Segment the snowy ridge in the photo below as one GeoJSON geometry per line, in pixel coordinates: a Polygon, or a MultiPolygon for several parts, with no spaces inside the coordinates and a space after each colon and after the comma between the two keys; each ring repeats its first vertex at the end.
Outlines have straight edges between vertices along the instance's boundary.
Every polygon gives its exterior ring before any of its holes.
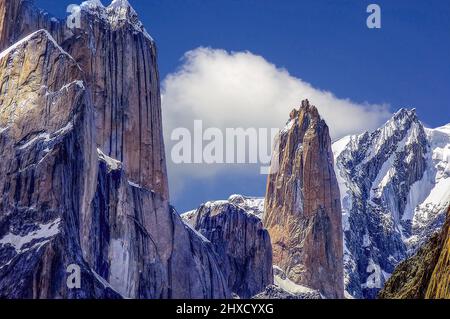
{"type": "Polygon", "coordinates": [[[409,245],[414,249],[421,245],[424,241],[434,230],[438,230],[443,221],[446,209],[450,206],[450,124],[434,129],[425,129],[431,149],[429,161],[434,164],[428,168],[423,178],[412,186],[409,196],[411,204],[412,212],[410,217],[413,222],[413,229],[416,230],[414,235],[408,239],[409,245]]]}
{"type": "Polygon", "coordinates": [[[187,212],[186,212],[180,215],[183,221],[191,226],[195,224],[195,218],[197,215],[197,210],[192,210],[187,212]]]}
{"type": "Polygon", "coordinates": [[[18,149],[23,150],[28,148],[32,146],[38,142],[38,141],[42,141],[47,144],[62,136],[63,136],[69,132],[73,129],[73,124],[70,120],[65,126],[51,134],[50,133],[44,132],[40,133],[33,137],[25,143],[21,145],[20,145],[18,149]]]}
{"type": "MultiPolygon", "coordinates": [[[[254,215],[260,219],[262,219],[264,214],[264,197],[256,197],[246,196],[235,194],[230,196],[228,200],[223,200],[209,201],[203,204],[206,207],[212,209],[217,208],[224,205],[232,204],[243,210],[248,214],[254,215]]],[[[197,210],[193,210],[180,215],[187,220],[191,219],[195,214],[197,210]]]]}
{"type": "Polygon", "coordinates": [[[69,54],[63,49],[59,45],[47,30],[43,29],[34,32],[22,39],[18,41],[11,46],[0,53],[0,59],[1,59],[18,49],[25,45],[33,38],[37,36],[42,33],[51,41],[56,48],[60,50],[62,54],[67,55],[71,60],[75,61],[71,55],[69,54]]]}
{"type": "Polygon", "coordinates": [[[228,202],[229,202],[235,205],[244,210],[248,213],[254,215],[259,218],[263,220],[264,212],[264,198],[262,197],[252,197],[240,195],[236,195],[229,196],[228,202]]]}
{"type": "MultiPolygon", "coordinates": [[[[224,205],[234,205],[239,208],[245,211],[245,213],[262,219],[264,211],[264,198],[255,197],[251,197],[240,195],[235,194],[230,196],[228,200],[224,200],[210,201],[206,202],[203,206],[212,210],[219,208],[224,205]]],[[[185,224],[195,232],[198,232],[191,226],[195,224],[198,211],[198,208],[181,214],[180,215],[185,224]]],[[[200,237],[202,235],[199,233],[200,237]]]]}
{"type": "Polygon", "coordinates": [[[66,56],[77,66],[80,71],[82,69],[81,68],[74,58],[61,47],[47,30],[43,29],[39,30],[34,32],[20,40],[15,43],[0,53],[0,59],[2,59],[8,56],[12,53],[16,53],[18,49],[22,49],[27,45],[30,40],[36,37],[43,33],[60,52],[62,54],[66,56]]]}
{"type": "Polygon", "coordinates": [[[364,162],[368,162],[374,158],[378,154],[379,154],[384,144],[397,133],[407,130],[412,121],[414,126],[415,117],[416,117],[415,109],[409,110],[403,108],[394,114],[394,115],[386,124],[374,132],[372,135],[374,137],[372,141],[372,146],[369,151],[366,155],[364,162]]]}

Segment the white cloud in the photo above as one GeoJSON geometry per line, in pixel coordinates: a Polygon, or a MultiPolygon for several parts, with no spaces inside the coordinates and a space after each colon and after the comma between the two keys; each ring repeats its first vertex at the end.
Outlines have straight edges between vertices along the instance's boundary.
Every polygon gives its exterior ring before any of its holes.
{"type": "Polygon", "coordinates": [[[384,122],[390,115],[387,105],[359,104],[347,99],[338,98],[330,92],[317,89],[301,79],[292,76],[284,69],[278,68],[260,56],[247,52],[230,52],[208,48],[199,48],[185,53],[180,70],[167,76],[163,82],[163,112],[169,168],[171,175],[187,174],[201,176],[211,176],[220,171],[230,169],[230,165],[221,165],[216,167],[199,165],[188,168],[188,164],[175,167],[170,163],[170,151],[172,144],[170,140],[170,133],[174,128],[181,127],[192,129],[194,120],[201,119],[205,127],[216,127],[221,129],[241,127],[268,128],[283,127],[292,109],[299,106],[301,101],[306,98],[316,106],[328,125],[333,139],[346,135],[374,129],[384,122]]]}

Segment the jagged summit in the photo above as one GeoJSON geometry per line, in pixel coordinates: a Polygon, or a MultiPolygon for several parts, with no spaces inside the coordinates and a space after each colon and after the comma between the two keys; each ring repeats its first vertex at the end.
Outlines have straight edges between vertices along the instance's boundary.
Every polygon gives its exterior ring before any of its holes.
{"type": "Polygon", "coordinates": [[[416,116],[416,109],[414,108],[408,109],[410,108],[402,107],[396,112],[395,112],[393,117],[397,117],[412,116],[416,116]]]}
{"type": "Polygon", "coordinates": [[[364,156],[359,156],[357,160],[364,163],[368,163],[375,158],[382,161],[386,160],[393,152],[400,151],[409,145],[416,143],[425,144],[425,129],[422,123],[417,116],[415,109],[400,108],[386,123],[376,130],[372,132],[366,132],[359,135],[348,136],[340,140],[341,148],[333,150],[339,156],[343,150],[342,147],[346,147],[346,152],[353,152],[357,149],[359,153],[364,153],[364,156]],[[343,141],[348,141],[345,146],[343,141]]]}
{"type": "Polygon", "coordinates": [[[113,0],[106,8],[103,4],[101,0],[88,0],[81,3],[80,7],[84,9],[98,9],[107,8],[111,10],[116,10],[121,11],[125,13],[129,13],[135,15],[137,15],[136,11],[132,8],[131,4],[126,0],[113,0]]]}
{"type": "Polygon", "coordinates": [[[82,2],[80,6],[81,8],[90,9],[104,8],[104,6],[100,0],[90,0],[82,2]]]}
{"type": "Polygon", "coordinates": [[[139,18],[138,14],[127,0],[113,0],[106,8],[100,0],[89,0],[81,3],[80,7],[83,11],[96,16],[98,18],[108,23],[114,29],[120,28],[127,24],[129,24],[136,32],[140,32],[153,43],[153,39],[146,30],[139,18]]]}
{"type": "Polygon", "coordinates": [[[381,127],[374,132],[382,132],[390,134],[396,130],[402,130],[407,129],[414,123],[418,123],[416,124],[422,125],[418,117],[415,109],[411,109],[401,108],[381,127]]]}
{"type": "Polygon", "coordinates": [[[301,104],[298,110],[294,108],[291,112],[290,114],[290,118],[291,120],[297,118],[300,112],[304,112],[311,115],[312,117],[319,118],[320,120],[320,116],[316,106],[315,106],[311,104],[310,103],[308,99],[306,99],[301,101],[301,104]]]}
{"type": "Polygon", "coordinates": [[[333,161],[329,131],[325,121],[320,118],[317,108],[310,104],[308,100],[303,100],[299,109],[291,112],[289,122],[276,139],[271,169],[266,188],[264,225],[269,231],[272,242],[274,264],[281,268],[292,282],[318,290],[327,298],[344,298],[343,284],[341,208],[339,198],[339,191],[333,167],[333,161]]]}
{"type": "Polygon", "coordinates": [[[280,135],[284,135],[289,132],[290,129],[301,122],[306,127],[311,125],[315,126],[317,124],[321,126],[328,131],[328,127],[324,120],[321,117],[316,107],[310,103],[308,99],[302,100],[299,109],[294,108],[289,115],[289,119],[286,124],[284,128],[281,130],[280,135]]]}

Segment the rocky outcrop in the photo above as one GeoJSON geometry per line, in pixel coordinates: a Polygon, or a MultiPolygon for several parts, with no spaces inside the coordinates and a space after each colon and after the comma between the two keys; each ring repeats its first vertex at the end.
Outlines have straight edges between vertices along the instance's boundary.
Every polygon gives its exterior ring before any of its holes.
{"type": "Polygon", "coordinates": [[[341,210],[338,185],[333,167],[333,158],[331,150],[331,141],[327,125],[320,117],[316,108],[304,100],[299,110],[292,111],[287,127],[281,132],[277,141],[272,164],[271,173],[268,178],[266,195],[264,224],[270,234],[272,242],[274,263],[286,272],[288,278],[294,282],[320,291],[326,298],[344,298],[343,281],[343,254],[341,210]]]}
{"type": "MultiPolygon", "coordinates": [[[[221,261],[221,267],[226,278],[230,290],[242,298],[249,298],[264,290],[269,285],[273,283],[272,262],[272,252],[269,234],[263,227],[261,220],[255,215],[244,210],[228,201],[219,201],[217,202],[208,202],[195,211],[183,215],[184,220],[203,236],[211,242],[217,255],[221,261]]],[[[235,195],[229,198],[243,204],[244,197],[235,195]]]]}
{"type": "Polygon", "coordinates": [[[14,43],[0,54],[0,151],[4,160],[0,164],[0,298],[230,298],[231,294],[221,270],[212,245],[186,226],[170,206],[162,136],[160,99],[155,44],[140,23],[135,12],[125,0],[116,0],[106,8],[94,0],[85,2],[80,6],[81,23],[79,28],[68,30],[65,25],[34,7],[30,1],[0,0],[0,44],[3,48],[14,43]],[[74,264],[81,268],[82,289],[70,290],[66,284],[67,267],[74,264]],[[48,28],[31,33],[36,28],[48,28]]]}
{"type": "Polygon", "coordinates": [[[436,234],[424,245],[419,249],[416,255],[399,264],[395,271],[379,294],[379,298],[386,299],[450,299],[450,208],[447,217],[447,221],[440,233],[436,234]]]}
{"type": "Polygon", "coordinates": [[[445,211],[450,202],[450,168],[449,164],[450,144],[450,131],[445,127],[434,129],[426,129],[418,118],[414,110],[401,109],[379,129],[359,135],[345,137],[333,144],[336,173],[338,178],[342,201],[345,251],[344,262],[346,277],[346,292],[357,298],[375,298],[398,264],[410,255],[436,231],[441,228],[445,220],[445,211]]]}

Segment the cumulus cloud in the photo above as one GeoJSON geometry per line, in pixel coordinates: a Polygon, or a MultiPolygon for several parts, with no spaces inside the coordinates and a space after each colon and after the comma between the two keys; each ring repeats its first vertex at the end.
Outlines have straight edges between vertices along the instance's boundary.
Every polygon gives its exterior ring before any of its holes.
{"type": "Polygon", "coordinates": [[[168,153],[169,169],[175,170],[172,175],[184,172],[191,175],[213,175],[219,171],[236,168],[225,165],[203,167],[199,165],[193,170],[186,167],[189,165],[180,165],[176,169],[170,162],[170,150],[173,142],[169,140],[173,128],[184,127],[192,130],[194,120],[203,120],[203,127],[230,128],[283,128],[292,109],[300,105],[301,100],[307,99],[316,106],[328,125],[333,139],[376,128],[390,116],[387,105],[362,104],[356,103],[347,98],[338,98],[333,93],[315,88],[305,81],[289,74],[287,70],[277,67],[260,56],[247,52],[231,52],[208,48],[199,48],[186,53],[178,70],[165,78],[163,82],[163,113],[168,153]]]}

